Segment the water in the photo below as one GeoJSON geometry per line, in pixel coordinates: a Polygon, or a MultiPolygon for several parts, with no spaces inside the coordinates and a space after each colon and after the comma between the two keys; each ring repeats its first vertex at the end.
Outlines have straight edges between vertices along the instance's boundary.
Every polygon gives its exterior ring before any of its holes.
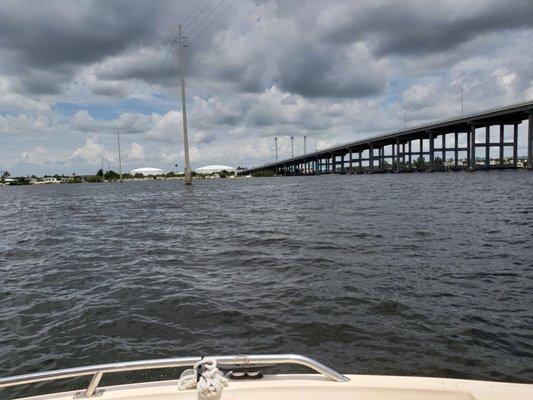
{"type": "MultiPolygon", "coordinates": [[[[66,185],[0,188],[0,376],[108,362],[188,355],[293,352],[309,355],[345,373],[396,374],[533,382],[533,174],[523,171],[304,177],[197,181],[192,188],[175,181],[114,184],[66,185]]],[[[31,386],[10,391],[11,396],[82,386],[84,381],[31,386]]]]}

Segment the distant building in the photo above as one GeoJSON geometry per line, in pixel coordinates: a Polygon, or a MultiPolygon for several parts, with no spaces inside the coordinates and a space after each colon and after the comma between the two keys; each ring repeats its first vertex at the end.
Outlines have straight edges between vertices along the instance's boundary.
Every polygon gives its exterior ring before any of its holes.
{"type": "Polygon", "coordinates": [[[221,171],[234,172],[237,170],[233,167],[221,165],[209,165],[197,169],[194,171],[198,174],[202,174],[209,175],[215,173],[220,173],[221,171]]]}
{"type": "Polygon", "coordinates": [[[141,174],[144,176],[149,176],[162,175],[166,173],[161,169],[157,168],[144,167],[146,168],[140,168],[131,170],[130,173],[133,177],[136,174],[141,174]]]}

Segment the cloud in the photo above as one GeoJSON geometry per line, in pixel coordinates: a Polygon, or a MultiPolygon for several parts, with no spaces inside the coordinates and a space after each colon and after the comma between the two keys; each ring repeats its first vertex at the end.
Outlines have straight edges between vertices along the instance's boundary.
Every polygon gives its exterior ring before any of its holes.
{"type": "Polygon", "coordinates": [[[63,160],[59,157],[55,156],[50,153],[48,149],[41,147],[37,147],[31,151],[23,152],[21,156],[24,161],[28,163],[41,166],[45,166],[50,164],[63,163],[63,160]]]}
{"type": "Polygon", "coordinates": [[[134,143],[131,143],[130,147],[126,154],[127,159],[132,160],[143,160],[145,157],[144,150],[144,146],[141,145],[137,143],[133,142],[134,143]]]}
{"type": "Polygon", "coordinates": [[[92,138],[87,138],[84,145],[74,150],[73,154],[68,158],[68,161],[73,162],[78,162],[82,161],[92,166],[97,166],[101,165],[102,159],[109,161],[115,161],[115,155],[104,148],[104,146],[96,142],[96,139],[92,138]]]}
{"type": "MultiPolygon", "coordinates": [[[[296,136],[296,146],[303,152],[303,136],[319,148],[401,128],[405,106],[408,126],[459,114],[461,109],[459,83],[464,89],[464,111],[469,112],[533,97],[533,57],[528,57],[533,37],[533,3],[523,0],[504,3],[492,0],[426,2],[421,0],[410,0],[398,3],[390,0],[332,1],[306,0],[301,2],[240,0],[201,36],[200,18],[184,30],[190,41],[185,60],[189,135],[193,164],[218,163],[234,165],[264,162],[273,158],[273,137],[279,137],[280,157],[290,154],[289,136],[296,136]]],[[[182,117],[178,83],[176,46],[171,46],[178,21],[190,21],[190,11],[198,4],[194,1],[137,1],[134,8],[126,1],[49,2],[45,3],[6,0],[0,3],[0,158],[13,164],[35,162],[40,158],[57,164],[57,168],[86,168],[90,171],[100,165],[102,153],[108,160],[116,160],[116,132],[123,134],[124,163],[141,161],[168,169],[176,163],[182,151],[182,117]]],[[[34,165],[21,170],[33,172],[34,165]]]]}
{"type": "Polygon", "coordinates": [[[351,42],[355,40],[363,40],[372,42],[377,55],[415,55],[452,50],[460,45],[477,37],[494,31],[528,29],[533,28],[533,3],[527,0],[517,0],[512,2],[488,1],[484,0],[464,2],[446,1],[429,3],[422,0],[413,0],[400,3],[387,1],[348,3],[341,3],[328,9],[318,22],[324,29],[323,37],[328,43],[351,42]]]}

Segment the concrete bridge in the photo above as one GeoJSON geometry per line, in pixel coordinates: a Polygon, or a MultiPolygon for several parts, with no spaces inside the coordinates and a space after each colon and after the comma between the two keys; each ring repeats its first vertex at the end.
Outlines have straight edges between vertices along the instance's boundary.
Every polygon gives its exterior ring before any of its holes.
{"type": "Polygon", "coordinates": [[[500,168],[515,168],[521,165],[533,170],[533,100],[516,104],[462,116],[364,139],[245,170],[240,174],[273,175],[313,175],[317,174],[395,172],[420,170],[466,169],[470,170],[500,168]],[[518,160],[518,125],[528,119],[527,146],[527,160],[518,160]]]}

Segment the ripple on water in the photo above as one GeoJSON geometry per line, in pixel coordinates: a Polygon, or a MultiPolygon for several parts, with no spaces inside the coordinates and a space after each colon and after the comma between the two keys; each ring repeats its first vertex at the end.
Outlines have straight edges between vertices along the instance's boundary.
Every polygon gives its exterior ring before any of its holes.
{"type": "MultiPolygon", "coordinates": [[[[381,374],[422,375],[533,382],[533,338],[531,334],[533,294],[531,229],[533,225],[531,209],[533,174],[514,172],[300,177],[268,179],[198,181],[189,189],[177,182],[161,182],[0,188],[0,376],[98,363],[173,356],[210,354],[298,352],[312,356],[342,371],[381,374]]],[[[68,389],[84,382],[62,382],[11,390],[7,394],[30,395],[49,389],[68,389]]],[[[141,376],[159,378],[161,372],[143,372],[141,376]]]]}

